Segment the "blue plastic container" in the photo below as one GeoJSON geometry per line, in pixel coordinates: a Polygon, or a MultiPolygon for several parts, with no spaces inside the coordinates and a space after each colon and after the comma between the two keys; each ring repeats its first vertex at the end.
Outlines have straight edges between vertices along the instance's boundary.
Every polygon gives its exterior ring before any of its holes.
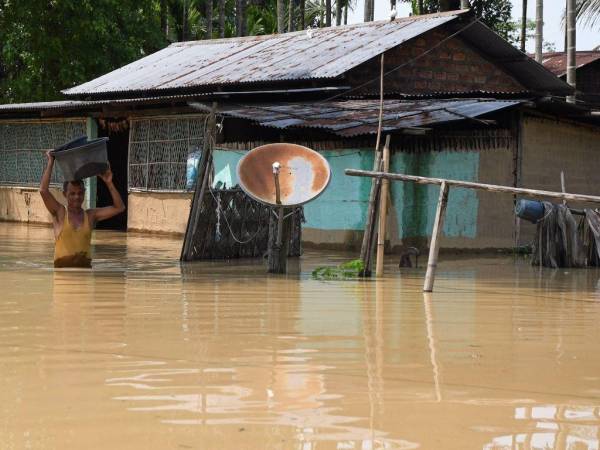
{"type": "Polygon", "coordinates": [[[190,152],[187,157],[186,174],[186,190],[194,190],[198,174],[198,168],[199,162],[201,158],[201,151],[195,147],[194,151],[190,152]]]}
{"type": "Polygon", "coordinates": [[[533,223],[537,223],[544,215],[544,207],[543,203],[539,201],[520,199],[517,203],[515,208],[515,212],[518,217],[533,223]]]}

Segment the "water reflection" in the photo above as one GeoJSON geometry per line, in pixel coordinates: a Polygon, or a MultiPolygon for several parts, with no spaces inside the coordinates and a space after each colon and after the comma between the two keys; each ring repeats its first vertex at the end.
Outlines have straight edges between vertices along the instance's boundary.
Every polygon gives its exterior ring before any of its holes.
{"type": "Polygon", "coordinates": [[[179,264],[180,239],[99,231],[95,238],[96,261],[91,271],[53,271],[51,229],[0,223],[0,404],[0,439],[2,448],[281,448],[285,449],[470,448],[598,448],[598,407],[600,396],[600,332],[599,271],[541,271],[513,258],[442,258],[434,294],[422,295],[422,269],[399,272],[391,259],[385,279],[362,282],[324,282],[312,280],[309,272],[318,265],[348,261],[354,254],[306,252],[296,273],[290,276],[266,276],[263,261],[221,261],[179,264]]]}
{"type": "Polygon", "coordinates": [[[531,431],[497,437],[490,443],[484,446],[482,450],[499,450],[510,449],[537,450],[554,449],[577,450],[598,450],[600,446],[600,406],[546,405],[519,407],[515,409],[514,418],[519,421],[523,421],[531,431]]]}

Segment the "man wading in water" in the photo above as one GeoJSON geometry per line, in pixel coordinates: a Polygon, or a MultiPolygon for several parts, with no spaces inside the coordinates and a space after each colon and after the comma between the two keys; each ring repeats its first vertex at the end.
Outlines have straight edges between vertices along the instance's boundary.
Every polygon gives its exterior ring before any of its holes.
{"type": "Polygon", "coordinates": [[[91,254],[90,250],[92,230],[97,222],[110,218],[124,211],[125,207],[120,195],[112,182],[112,172],[110,168],[103,174],[99,176],[105,183],[112,197],[113,205],[107,207],[84,210],[82,206],[84,199],[84,185],[82,180],[71,181],[63,183],[63,193],[67,201],[66,207],[57,201],[49,190],[49,186],[54,163],[54,157],[51,152],[47,152],[48,163],[41,180],[40,193],[47,210],[52,214],[55,239],[54,267],[91,267],[91,254]]]}

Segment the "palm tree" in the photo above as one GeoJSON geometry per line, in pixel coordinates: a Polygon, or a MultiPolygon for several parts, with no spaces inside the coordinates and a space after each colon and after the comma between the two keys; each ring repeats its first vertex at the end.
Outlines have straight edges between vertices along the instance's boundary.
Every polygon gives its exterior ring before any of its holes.
{"type": "Polygon", "coordinates": [[[595,27],[600,21],[600,0],[577,0],[576,10],[577,20],[582,22],[583,24],[591,27],[595,27]]]}
{"type": "Polygon", "coordinates": [[[331,26],[332,9],[331,6],[331,0],[325,0],[326,16],[326,26],[329,27],[331,26]]]}
{"type": "Polygon", "coordinates": [[[284,4],[284,0],[277,0],[277,30],[279,34],[281,34],[285,32],[284,22],[285,10],[284,4]]]}
{"type": "Polygon", "coordinates": [[[160,0],[160,16],[161,28],[162,32],[165,37],[168,37],[168,7],[167,0],[160,0]]]}
{"type": "Polygon", "coordinates": [[[212,20],[213,0],[205,0],[205,5],[206,29],[206,35],[207,39],[212,39],[213,27],[212,20]]]}
{"type": "Polygon", "coordinates": [[[218,6],[219,12],[219,37],[224,39],[225,35],[225,0],[218,0],[219,2],[218,6]]]}
{"type": "Polygon", "coordinates": [[[521,37],[520,41],[521,45],[520,48],[522,52],[525,52],[526,40],[527,17],[527,0],[523,0],[522,16],[521,23],[521,37]]]}
{"type": "Polygon", "coordinates": [[[542,64],[543,44],[543,0],[536,0],[536,24],[535,47],[535,58],[538,63],[542,64]]]}
{"type": "Polygon", "coordinates": [[[373,21],[374,7],[374,0],[365,0],[364,4],[364,8],[363,15],[364,15],[363,20],[365,22],[373,21]]]}

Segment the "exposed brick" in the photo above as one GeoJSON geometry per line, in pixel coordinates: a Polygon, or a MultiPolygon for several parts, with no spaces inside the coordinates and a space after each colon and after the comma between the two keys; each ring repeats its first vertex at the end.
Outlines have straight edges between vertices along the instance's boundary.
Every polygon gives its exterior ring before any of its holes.
{"type": "Polygon", "coordinates": [[[457,65],[454,70],[458,73],[461,74],[465,74],[469,72],[470,66],[466,65],[457,65]]]}
{"type": "MultiPolygon", "coordinates": [[[[386,70],[406,63],[416,56],[421,56],[426,49],[432,52],[416,59],[387,79],[385,86],[387,90],[407,93],[446,90],[453,92],[465,92],[478,89],[490,91],[519,91],[525,89],[498,66],[484,59],[459,38],[454,38],[435,47],[448,33],[439,29],[420,36],[386,52],[386,70]]],[[[353,87],[379,76],[379,58],[373,58],[348,72],[347,79],[353,87]]],[[[364,90],[375,91],[371,86],[364,90]]]]}

